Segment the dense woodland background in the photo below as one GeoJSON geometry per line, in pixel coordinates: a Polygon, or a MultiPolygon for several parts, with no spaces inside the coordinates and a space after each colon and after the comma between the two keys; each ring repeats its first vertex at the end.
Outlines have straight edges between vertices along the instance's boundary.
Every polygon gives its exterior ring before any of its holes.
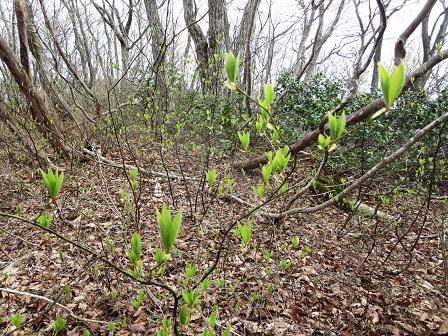
{"type": "Polygon", "coordinates": [[[411,1],[377,0],[199,0],[13,0],[0,2],[0,335],[11,335],[415,335],[448,334],[448,262],[446,237],[448,221],[448,92],[446,75],[448,11],[446,0],[411,1]],[[384,77],[390,72],[393,80],[404,66],[405,77],[391,99],[384,77]]]}

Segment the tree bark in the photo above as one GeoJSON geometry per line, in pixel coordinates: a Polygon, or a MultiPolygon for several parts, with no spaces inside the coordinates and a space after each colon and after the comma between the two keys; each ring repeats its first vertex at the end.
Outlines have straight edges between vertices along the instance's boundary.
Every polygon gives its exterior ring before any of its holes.
{"type": "Polygon", "coordinates": [[[39,131],[47,140],[56,151],[65,157],[69,157],[69,152],[65,145],[62,141],[62,137],[57,130],[54,124],[50,120],[43,100],[36,90],[30,78],[23,67],[19,66],[19,62],[8,43],[0,36],[0,57],[7,67],[29,104],[31,113],[33,118],[37,123],[39,131]]]}

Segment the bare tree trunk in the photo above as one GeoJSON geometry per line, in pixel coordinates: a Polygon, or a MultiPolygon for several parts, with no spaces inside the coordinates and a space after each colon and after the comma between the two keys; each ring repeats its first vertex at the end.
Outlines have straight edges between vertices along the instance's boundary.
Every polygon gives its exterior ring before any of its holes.
{"type": "Polygon", "coordinates": [[[371,90],[374,90],[378,88],[379,81],[378,66],[379,63],[381,59],[383,36],[381,36],[375,49],[375,52],[373,60],[373,70],[371,84],[371,90]]]}
{"type": "Polygon", "coordinates": [[[33,118],[37,122],[38,128],[41,133],[48,141],[57,152],[66,157],[69,157],[69,152],[62,141],[62,137],[48,117],[48,113],[45,107],[43,100],[37,92],[30,78],[22,66],[19,66],[19,62],[8,43],[0,36],[0,57],[11,73],[30,106],[31,113],[33,118]]]}
{"type": "Polygon", "coordinates": [[[252,63],[251,42],[255,29],[255,16],[259,6],[261,2],[260,0],[248,0],[245,7],[238,35],[237,37],[235,50],[237,54],[239,54],[244,64],[244,71],[243,80],[245,91],[249,95],[245,97],[245,102],[246,108],[250,115],[250,101],[249,96],[251,95],[252,87],[252,80],[251,69],[252,63]]]}
{"type": "Polygon", "coordinates": [[[195,5],[193,0],[183,0],[184,12],[184,17],[187,27],[188,31],[194,42],[197,59],[198,68],[202,89],[205,93],[207,84],[208,76],[208,52],[209,48],[207,40],[201,28],[196,20],[196,10],[195,5]]]}
{"type": "Polygon", "coordinates": [[[156,81],[156,85],[160,87],[162,92],[165,93],[166,89],[163,78],[163,72],[166,61],[166,39],[165,32],[163,27],[158,13],[158,9],[156,0],[144,0],[145,10],[146,8],[146,14],[150,28],[151,38],[151,47],[153,58],[153,71],[155,75],[156,81]]]}

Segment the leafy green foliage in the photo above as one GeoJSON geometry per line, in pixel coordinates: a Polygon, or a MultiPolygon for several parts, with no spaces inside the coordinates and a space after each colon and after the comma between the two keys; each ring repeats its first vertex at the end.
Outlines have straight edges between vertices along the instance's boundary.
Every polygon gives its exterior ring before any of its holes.
{"type": "Polygon", "coordinates": [[[49,167],[47,172],[41,169],[39,169],[39,171],[41,175],[48,192],[53,203],[54,202],[55,202],[58,195],[60,191],[64,178],[64,173],[63,171],[59,172],[57,170],[53,172],[53,170],[49,167]]]}
{"type": "Polygon", "coordinates": [[[46,229],[48,229],[53,220],[53,216],[48,214],[45,210],[42,214],[37,217],[36,222],[42,227],[46,229]]]}
{"type": "Polygon", "coordinates": [[[140,308],[140,307],[145,296],[144,290],[142,289],[140,289],[138,295],[134,298],[131,301],[132,306],[137,309],[140,308]]]}
{"type": "Polygon", "coordinates": [[[404,84],[405,78],[405,73],[404,64],[400,62],[399,66],[394,67],[393,73],[389,73],[381,63],[378,66],[381,88],[383,93],[383,97],[387,108],[390,108],[401,92],[404,84]]]}
{"type": "Polygon", "coordinates": [[[165,320],[162,321],[162,326],[161,330],[157,331],[157,336],[169,336],[169,332],[171,328],[171,323],[170,321],[165,319],[165,320]]]}
{"type": "Polygon", "coordinates": [[[290,238],[292,248],[296,248],[298,246],[299,242],[299,237],[295,236],[294,236],[290,238]]]}
{"type": "Polygon", "coordinates": [[[209,169],[206,173],[207,184],[208,183],[210,189],[212,188],[214,183],[216,180],[217,174],[216,169],[209,169]]]}
{"type": "Polygon", "coordinates": [[[110,320],[107,324],[107,328],[109,331],[109,332],[113,334],[115,331],[117,327],[116,323],[111,321],[110,320]]]}
{"type": "Polygon", "coordinates": [[[344,113],[343,113],[341,117],[337,118],[330,113],[328,113],[328,117],[330,128],[330,134],[331,138],[335,141],[339,139],[343,134],[345,130],[346,122],[346,117],[344,113]]]}
{"type": "Polygon", "coordinates": [[[268,183],[272,173],[272,166],[270,163],[263,166],[262,167],[262,175],[265,182],[266,183],[268,183]]]}
{"type": "Polygon", "coordinates": [[[284,272],[289,269],[292,265],[292,262],[290,260],[286,259],[281,259],[280,262],[280,266],[283,272],[284,272]]]}
{"type": "Polygon", "coordinates": [[[166,255],[166,259],[170,259],[170,253],[176,239],[180,231],[182,216],[181,209],[176,213],[174,217],[171,216],[170,208],[163,206],[161,212],[157,209],[156,212],[156,217],[159,227],[162,244],[166,255]]]}
{"type": "Polygon", "coordinates": [[[182,296],[188,306],[191,308],[195,307],[199,302],[199,294],[197,290],[195,289],[189,291],[183,290],[182,292],[182,296]]]}
{"type": "Polygon", "coordinates": [[[258,185],[254,187],[254,191],[257,196],[257,197],[262,198],[264,195],[264,185],[262,184],[258,184],[258,185]]]}
{"type": "Polygon", "coordinates": [[[246,224],[242,224],[241,222],[238,222],[238,226],[235,230],[235,234],[239,235],[241,238],[241,244],[243,248],[248,246],[249,241],[251,237],[252,231],[253,222],[252,220],[248,220],[246,224]]]}
{"type": "Polygon", "coordinates": [[[234,54],[231,51],[227,53],[226,61],[224,66],[228,81],[226,84],[229,89],[233,91],[237,90],[236,89],[236,82],[240,60],[239,55],[235,58],[234,54]]]}
{"type": "Polygon", "coordinates": [[[56,318],[52,326],[54,332],[57,334],[64,329],[65,329],[67,321],[61,317],[59,313],[57,313],[56,316],[56,318]]]}
{"type": "Polygon", "coordinates": [[[250,137],[250,132],[239,132],[239,130],[237,134],[240,141],[242,147],[244,151],[247,151],[249,145],[250,137]]]}
{"type": "Polygon", "coordinates": [[[155,250],[154,255],[154,259],[156,262],[159,267],[165,260],[165,254],[162,249],[161,250],[158,246],[155,250]]]}
{"type": "Polygon", "coordinates": [[[131,183],[131,187],[134,191],[138,189],[139,184],[138,183],[138,169],[134,168],[130,168],[132,169],[129,169],[129,175],[131,183]]]}
{"type": "Polygon", "coordinates": [[[141,246],[141,239],[139,234],[138,233],[134,233],[131,238],[131,248],[128,252],[128,257],[134,267],[134,269],[137,273],[139,269],[141,264],[141,251],[142,253],[141,246]]]}
{"type": "Polygon", "coordinates": [[[180,316],[179,316],[181,324],[184,326],[188,325],[189,321],[190,323],[191,315],[189,311],[188,312],[188,307],[185,305],[183,305],[180,311],[180,316]]]}
{"type": "Polygon", "coordinates": [[[17,312],[12,316],[10,320],[11,324],[17,328],[20,328],[23,322],[23,315],[22,317],[21,313],[17,312]]]}

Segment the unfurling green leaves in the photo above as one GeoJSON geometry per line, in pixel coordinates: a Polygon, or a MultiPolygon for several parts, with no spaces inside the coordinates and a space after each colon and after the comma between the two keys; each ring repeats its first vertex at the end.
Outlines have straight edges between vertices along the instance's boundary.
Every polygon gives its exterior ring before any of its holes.
{"type": "Polygon", "coordinates": [[[275,94],[273,87],[271,84],[266,84],[264,87],[264,102],[268,105],[270,105],[272,102],[274,98],[275,94]]]}
{"type": "Polygon", "coordinates": [[[43,179],[48,192],[53,203],[54,202],[55,202],[58,195],[60,191],[64,178],[64,173],[62,172],[58,172],[56,169],[55,173],[49,166],[47,173],[41,169],[39,169],[39,173],[40,172],[43,179]]]}
{"type": "Polygon", "coordinates": [[[240,141],[242,147],[244,151],[247,151],[249,145],[250,139],[250,132],[239,132],[238,130],[238,137],[240,141]]]}
{"type": "Polygon", "coordinates": [[[230,90],[235,91],[237,90],[236,82],[240,60],[239,55],[235,58],[234,54],[231,51],[227,53],[226,61],[224,66],[228,81],[227,81],[226,85],[230,90]]]}
{"type": "Polygon", "coordinates": [[[169,208],[163,205],[161,213],[157,208],[156,212],[156,216],[160,231],[161,239],[165,254],[165,258],[169,260],[171,257],[170,253],[176,239],[180,231],[181,222],[182,218],[182,213],[180,209],[173,218],[169,209],[169,208]]]}
{"type": "Polygon", "coordinates": [[[208,183],[210,189],[211,189],[213,185],[216,180],[217,173],[215,169],[209,169],[206,173],[207,184],[208,183]]]}
{"type": "Polygon", "coordinates": [[[271,176],[272,172],[272,166],[271,164],[267,164],[262,167],[262,175],[265,182],[268,183],[269,180],[271,176]]]}
{"type": "Polygon", "coordinates": [[[390,108],[401,92],[405,81],[405,70],[404,65],[402,62],[400,65],[395,67],[391,74],[389,73],[382,64],[379,64],[378,68],[381,86],[382,91],[384,100],[387,108],[390,108]]]}
{"type": "Polygon", "coordinates": [[[154,253],[154,259],[158,266],[160,266],[165,260],[165,253],[158,247],[157,247],[154,253]]]}
{"type": "Polygon", "coordinates": [[[346,118],[345,113],[340,117],[338,118],[334,116],[330,113],[328,113],[328,118],[330,129],[330,134],[331,138],[335,141],[339,139],[343,134],[345,130],[346,124],[346,118]]]}
{"type": "Polygon", "coordinates": [[[142,252],[141,245],[141,238],[139,234],[138,233],[134,233],[131,238],[131,248],[128,252],[128,257],[133,265],[136,272],[137,272],[140,266],[141,260],[141,250],[142,252]]]}
{"type": "Polygon", "coordinates": [[[330,145],[332,141],[331,136],[325,136],[321,134],[319,134],[318,139],[318,148],[321,150],[323,150],[330,146],[330,145]]]}
{"type": "Polygon", "coordinates": [[[268,123],[270,115],[271,104],[274,98],[275,94],[273,87],[271,84],[266,84],[264,87],[264,101],[260,98],[258,98],[258,103],[260,107],[260,115],[264,118],[266,123],[268,123]]]}
{"type": "Polygon", "coordinates": [[[61,317],[59,313],[56,314],[56,319],[53,324],[53,331],[57,334],[65,328],[66,326],[67,321],[61,317]]]}
{"type": "Polygon", "coordinates": [[[194,290],[188,291],[183,290],[182,292],[182,296],[188,306],[191,308],[195,307],[199,302],[199,294],[197,290],[195,288],[194,290]]]}
{"type": "Polygon", "coordinates": [[[50,225],[53,220],[53,216],[48,214],[45,210],[42,214],[37,217],[36,222],[42,227],[46,229],[48,229],[50,225]]]}
{"type": "Polygon", "coordinates": [[[235,231],[241,238],[241,244],[243,248],[247,246],[249,242],[252,232],[252,224],[253,224],[252,220],[248,220],[246,224],[243,225],[241,222],[238,222],[238,225],[235,231]]]}
{"type": "Polygon", "coordinates": [[[279,149],[276,152],[276,153],[271,162],[273,172],[279,170],[277,171],[283,172],[285,169],[288,163],[291,156],[288,146],[283,147],[285,148],[279,149]]]}
{"type": "Polygon", "coordinates": [[[137,309],[140,308],[140,307],[145,296],[143,289],[140,289],[139,293],[138,294],[135,298],[131,299],[131,303],[133,307],[137,309]]]}
{"type": "Polygon", "coordinates": [[[258,184],[255,188],[254,186],[254,191],[257,196],[257,197],[262,198],[264,195],[264,185],[262,184],[258,184]]]}
{"type": "Polygon", "coordinates": [[[23,317],[22,317],[21,313],[18,312],[12,316],[10,320],[11,324],[17,328],[21,328],[19,327],[21,326],[23,321],[23,317]]]}
{"type": "Polygon", "coordinates": [[[138,169],[136,168],[132,168],[130,169],[129,170],[129,174],[131,185],[132,190],[136,191],[137,190],[139,185],[138,182],[138,169]]]}
{"type": "Polygon", "coordinates": [[[186,326],[190,322],[191,316],[190,312],[188,311],[188,307],[185,305],[183,305],[180,311],[180,319],[181,325],[186,326]]]}

